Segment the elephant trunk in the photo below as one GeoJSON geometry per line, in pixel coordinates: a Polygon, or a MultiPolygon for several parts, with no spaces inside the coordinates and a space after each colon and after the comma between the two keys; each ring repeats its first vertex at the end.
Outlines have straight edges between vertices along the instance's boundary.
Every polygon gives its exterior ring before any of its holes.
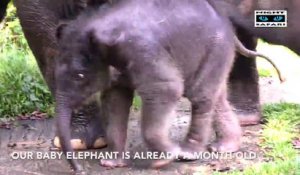
{"type": "Polygon", "coordinates": [[[71,166],[72,169],[76,172],[82,171],[82,168],[77,161],[71,158],[68,159],[67,154],[67,152],[74,152],[73,148],[72,148],[70,140],[71,140],[71,126],[70,128],[71,123],[71,119],[72,111],[70,103],[69,98],[61,93],[57,92],[56,95],[56,109],[57,123],[58,133],[61,145],[62,150],[71,166]]]}

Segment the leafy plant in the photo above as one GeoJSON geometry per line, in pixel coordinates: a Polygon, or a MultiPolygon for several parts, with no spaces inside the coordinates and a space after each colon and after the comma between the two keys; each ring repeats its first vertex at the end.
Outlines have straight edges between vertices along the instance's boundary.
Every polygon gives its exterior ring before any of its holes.
{"type": "Polygon", "coordinates": [[[267,69],[261,69],[263,68],[259,69],[258,70],[259,76],[262,77],[272,77],[272,75],[271,71],[267,69]]]}
{"type": "Polygon", "coordinates": [[[0,118],[7,118],[16,116],[22,114],[27,114],[36,111],[47,112],[48,114],[52,114],[53,108],[53,99],[40,73],[34,58],[31,52],[24,36],[18,19],[16,16],[16,11],[14,7],[10,5],[7,13],[7,17],[0,32],[0,92],[1,96],[0,101],[0,118]]]}

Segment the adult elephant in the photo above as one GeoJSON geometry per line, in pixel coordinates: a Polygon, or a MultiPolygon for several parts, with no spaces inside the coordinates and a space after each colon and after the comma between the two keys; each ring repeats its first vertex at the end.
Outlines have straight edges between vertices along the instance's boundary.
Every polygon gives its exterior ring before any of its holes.
{"type": "MultiPolygon", "coordinates": [[[[289,48],[299,55],[300,53],[300,39],[298,38],[300,35],[300,24],[299,20],[300,14],[300,0],[212,0],[215,4],[217,8],[230,18],[236,28],[238,37],[248,49],[255,50],[257,43],[257,38],[261,38],[270,43],[283,45],[289,48]],[[254,28],[254,10],[287,10],[288,14],[288,27],[284,28],[254,28]]],[[[241,125],[258,124],[261,118],[261,108],[259,100],[259,91],[258,74],[255,61],[256,60],[243,58],[244,56],[238,54],[233,68],[231,73],[229,90],[230,92],[229,98],[240,118],[241,125]]]]}

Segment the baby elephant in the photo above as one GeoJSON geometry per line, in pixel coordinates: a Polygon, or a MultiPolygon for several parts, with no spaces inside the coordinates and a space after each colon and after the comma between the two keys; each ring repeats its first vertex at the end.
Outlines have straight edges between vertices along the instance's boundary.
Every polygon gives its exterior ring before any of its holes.
{"type": "MultiPolygon", "coordinates": [[[[125,147],[129,107],[132,99],[132,93],[135,89],[142,99],[142,132],[144,140],[151,151],[164,152],[170,152],[174,155],[184,156],[188,153],[205,150],[211,134],[213,115],[228,120],[225,127],[222,122],[217,125],[230,130],[235,127],[236,137],[230,137],[225,141],[221,139],[216,142],[217,147],[237,147],[240,131],[239,124],[233,114],[227,101],[226,86],[227,79],[234,59],[235,48],[233,31],[227,20],[218,14],[206,0],[187,0],[183,1],[165,0],[123,0],[104,9],[89,10],[69,24],[59,27],[57,34],[60,45],[60,55],[56,67],[56,111],[58,118],[58,129],[64,152],[72,151],[70,144],[70,123],[71,111],[82,103],[90,96],[96,92],[106,90],[113,86],[109,69],[110,66],[118,70],[126,81],[127,86],[118,86],[109,90],[106,95],[110,100],[110,104],[120,104],[109,107],[114,108],[114,112],[108,113],[107,138],[108,145],[112,151],[124,152],[125,147]],[[172,142],[168,136],[171,121],[175,116],[175,110],[177,102],[183,95],[191,101],[192,107],[192,122],[185,140],[180,146],[172,142]]],[[[116,160],[101,160],[102,165],[111,167],[124,166],[125,162],[120,158],[116,160]]],[[[160,167],[173,160],[161,160],[153,162],[152,167],[160,167]]],[[[77,171],[83,170],[75,160],[70,159],[71,166],[77,171]]]]}

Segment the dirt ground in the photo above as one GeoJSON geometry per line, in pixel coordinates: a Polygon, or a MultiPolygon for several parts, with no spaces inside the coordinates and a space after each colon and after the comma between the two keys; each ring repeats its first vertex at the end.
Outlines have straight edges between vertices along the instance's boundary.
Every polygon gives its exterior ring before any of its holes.
{"type": "MultiPolygon", "coordinates": [[[[41,153],[44,155],[49,152],[52,142],[51,138],[53,138],[55,130],[55,124],[53,119],[48,120],[43,120],[21,121],[17,127],[12,129],[0,129],[0,175],[60,175],[68,174],[69,170],[66,159],[51,158],[53,159],[46,158],[42,160],[37,158],[37,154],[41,153]],[[24,156],[27,152],[27,157],[23,158],[12,159],[17,155],[21,155],[21,151],[24,156]],[[33,154],[33,159],[29,159],[28,154],[33,154]]],[[[133,164],[126,168],[122,168],[109,170],[98,165],[99,160],[80,160],[80,162],[90,174],[113,175],[147,174],[151,175],[168,174],[172,175],[181,174],[192,174],[200,171],[210,175],[212,171],[219,171],[221,172],[235,169],[242,170],[246,167],[256,162],[267,161],[263,156],[263,152],[259,149],[258,144],[260,141],[259,137],[261,126],[252,126],[244,128],[243,144],[240,151],[230,157],[226,156],[221,159],[206,159],[193,162],[174,162],[169,166],[162,170],[151,170],[143,168],[150,162],[146,160],[131,160],[133,164]]],[[[261,103],[289,102],[300,103],[300,93],[296,92],[300,89],[300,76],[297,77],[292,70],[299,70],[300,60],[293,63],[289,62],[289,68],[284,73],[287,78],[287,82],[280,84],[277,78],[261,78],[260,82],[261,90],[261,103]]],[[[178,107],[178,114],[172,125],[170,135],[173,139],[178,141],[183,139],[188,127],[190,120],[190,106],[187,100],[183,99],[178,107]]],[[[146,148],[142,141],[140,133],[140,112],[132,112],[130,118],[127,147],[130,152],[145,152],[146,148]]],[[[104,151],[107,149],[96,150],[96,152],[104,151]]]]}
{"type": "MultiPolygon", "coordinates": [[[[43,174],[47,175],[56,174],[66,174],[68,171],[68,164],[64,159],[58,160],[58,157],[54,158],[47,158],[44,160],[39,160],[42,158],[38,158],[38,154],[44,154],[49,153],[49,148],[52,143],[51,139],[54,136],[55,126],[54,120],[45,120],[39,121],[36,120],[32,121],[24,121],[20,122],[18,127],[10,130],[1,129],[0,132],[1,147],[0,154],[0,174],[7,175],[36,175],[43,174]],[[28,154],[33,154],[32,159],[28,154]],[[24,157],[21,159],[21,152],[24,157]]],[[[260,140],[256,137],[259,133],[260,126],[244,128],[243,145],[239,154],[244,153],[247,158],[255,153],[255,159],[246,160],[241,158],[242,155],[235,154],[230,156],[234,158],[228,158],[224,155],[223,160],[212,159],[208,159],[207,154],[204,160],[193,162],[187,162],[183,163],[175,162],[161,171],[145,169],[145,166],[150,162],[146,160],[131,160],[133,164],[129,168],[125,168],[109,170],[99,166],[98,164],[98,160],[80,160],[80,163],[84,165],[84,168],[89,170],[89,174],[113,175],[126,174],[151,174],[155,175],[160,174],[190,174],[196,171],[205,171],[208,173],[214,170],[225,171],[232,169],[238,169],[242,170],[245,166],[258,161],[263,161],[263,154],[259,149],[257,144],[260,140]]],[[[141,153],[146,151],[145,146],[142,141],[139,128],[140,122],[140,112],[132,112],[129,125],[127,151],[141,153]]],[[[174,140],[182,140],[187,131],[187,127],[189,124],[190,116],[189,103],[184,99],[180,104],[177,118],[174,120],[170,135],[174,140]]],[[[97,150],[98,151],[104,151],[107,149],[97,150]]]]}

